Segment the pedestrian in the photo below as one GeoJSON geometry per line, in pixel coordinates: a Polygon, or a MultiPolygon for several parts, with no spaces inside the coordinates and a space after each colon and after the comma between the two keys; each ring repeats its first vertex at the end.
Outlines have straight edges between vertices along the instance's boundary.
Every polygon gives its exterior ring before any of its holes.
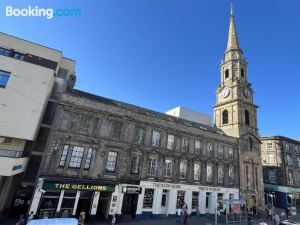
{"type": "Polygon", "coordinates": [[[116,221],[116,216],[117,215],[113,214],[111,222],[111,225],[115,225],[116,221]]]}
{"type": "Polygon", "coordinates": [[[276,213],[274,217],[274,223],[275,225],[279,225],[280,223],[280,218],[278,214],[276,213]]]}
{"type": "Polygon", "coordinates": [[[68,218],[69,216],[69,211],[66,209],[65,209],[62,214],[61,217],[64,218],[68,218]]]}
{"type": "Polygon", "coordinates": [[[33,211],[31,211],[27,219],[27,223],[29,223],[32,219],[33,221],[34,216],[33,211]]]}
{"type": "Polygon", "coordinates": [[[182,215],[183,223],[184,225],[187,224],[188,211],[188,207],[186,203],[184,202],[183,206],[182,207],[182,215]]]}
{"type": "Polygon", "coordinates": [[[48,215],[46,211],[44,211],[43,214],[42,219],[48,219],[48,215]]]}
{"type": "Polygon", "coordinates": [[[288,207],[286,207],[286,218],[289,219],[290,212],[290,208],[288,207]]]}
{"type": "Polygon", "coordinates": [[[86,214],[85,215],[85,211],[86,210],[82,209],[79,215],[79,225],[84,225],[86,214]]]}
{"type": "Polygon", "coordinates": [[[268,215],[267,220],[271,219],[270,220],[272,221],[273,220],[272,217],[273,211],[272,213],[272,208],[269,208],[268,211],[268,215]]]}
{"type": "Polygon", "coordinates": [[[181,213],[182,211],[179,205],[178,204],[176,211],[176,221],[177,223],[181,223],[181,213]]]}
{"type": "Polygon", "coordinates": [[[25,218],[24,220],[24,215],[22,214],[21,213],[19,221],[15,224],[18,225],[25,225],[26,223],[25,218]]]}

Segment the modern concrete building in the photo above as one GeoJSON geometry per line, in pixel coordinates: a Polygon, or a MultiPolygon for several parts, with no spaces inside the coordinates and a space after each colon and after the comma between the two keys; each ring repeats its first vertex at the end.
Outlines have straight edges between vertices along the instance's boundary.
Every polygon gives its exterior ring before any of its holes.
{"type": "Polygon", "coordinates": [[[47,139],[60,95],[66,90],[67,86],[71,87],[75,80],[74,71],[75,62],[63,57],[60,51],[52,49],[36,44],[2,33],[0,33],[0,140],[0,215],[8,215],[17,216],[22,213],[26,213],[29,205],[35,181],[36,176],[44,149],[44,145],[47,139]]]}
{"type": "Polygon", "coordinates": [[[214,108],[215,119],[213,127],[176,115],[168,115],[125,103],[76,90],[68,90],[61,98],[46,146],[42,166],[39,171],[39,179],[35,190],[30,209],[35,215],[40,216],[46,213],[50,216],[58,215],[67,209],[71,215],[78,216],[80,210],[85,209],[89,218],[108,217],[113,214],[120,214],[124,217],[141,218],[149,218],[175,215],[176,207],[186,201],[190,214],[198,212],[202,214],[215,212],[217,202],[223,199],[245,198],[249,207],[264,205],[264,199],[260,145],[261,144],[257,126],[257,106],[253,104],[253,90],[248,80],[247,63],[243,57],[243,53],[238,43],[233,14],[231,15],[227,49],[221,67],[221,82],[217,90],[217,102],[214,108]]]}
{"type": "Polygon", "coordinates": [[[300,141],[281,136],[273,136],[269,137],[262,137],[262,160],[264,179],[265,196],[266,204],[273,205],[277,207],[284,208],[297,205],[298,207],[300,204],[299,198],[300,190],[300,141]]]}

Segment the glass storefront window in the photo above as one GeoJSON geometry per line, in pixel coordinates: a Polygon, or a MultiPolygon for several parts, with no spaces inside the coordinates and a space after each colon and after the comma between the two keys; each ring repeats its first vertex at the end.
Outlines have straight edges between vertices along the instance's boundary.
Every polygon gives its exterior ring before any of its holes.
{"type": "Polygon", "coordinates": [[[199,210],[198,204],[199,200],[199,192],[192,192],[192,209],[199,210]]]}
{"type": "Polygon", "coordinates": [[[146,188],[145,191],[143,202],[143,208],[146,209],[151,209],[153,205],[154,189],[150,189],[146,188]]]}
{"type": "Polygon", "coordinates": [[[184,198],[185,192],[183,191],[178,191],[177,194],[177,206],[182,207],[182,206],[184,202],[184,198]]]}

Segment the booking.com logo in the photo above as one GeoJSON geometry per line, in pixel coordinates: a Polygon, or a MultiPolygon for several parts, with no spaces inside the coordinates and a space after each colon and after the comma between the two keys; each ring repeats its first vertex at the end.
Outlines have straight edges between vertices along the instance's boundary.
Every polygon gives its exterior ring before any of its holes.
{"type": "Polygon", "coordinates": [[[57,17],[62,16],[81,16],[81,10],[79,9],[74,9],[66,8],[62,9],[44,8],[40,8],[37,6],[33,7],[29,6],[26,8],[15,8],[11,6],[6,6],[5,9],[5,15],[9,17],[44,17],[47,19],[52,19],[57,16],[57,17]]]}

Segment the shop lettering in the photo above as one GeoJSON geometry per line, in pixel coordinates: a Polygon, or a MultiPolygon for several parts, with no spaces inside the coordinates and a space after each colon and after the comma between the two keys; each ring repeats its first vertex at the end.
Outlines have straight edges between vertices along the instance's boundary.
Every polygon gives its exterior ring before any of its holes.
{"type": "Polygon", "coordinates": [[[45,182],[43,186],[44,189],[48,190],[52,189],[65,190],[75,190],[82,191],[80,190],[91,191],[114,191],[114,187],[108,186],[97,185],[79,184],[60,183],[45,182]]]}
{"type": "Polygon", "coordinates": [[[220,190],[220,188],[212,187],[199,187],[199,190],[206,191],[212,191],[219,192],[220,190]]]}
{"type": "Polygon", "coordinates": [[[173,184],[165,184],[161,183],[163,184],[157,183],[153,183],[153,186],[159,188],[176,188],[180,189],[181,187],[181,185],[173,184]]]}

